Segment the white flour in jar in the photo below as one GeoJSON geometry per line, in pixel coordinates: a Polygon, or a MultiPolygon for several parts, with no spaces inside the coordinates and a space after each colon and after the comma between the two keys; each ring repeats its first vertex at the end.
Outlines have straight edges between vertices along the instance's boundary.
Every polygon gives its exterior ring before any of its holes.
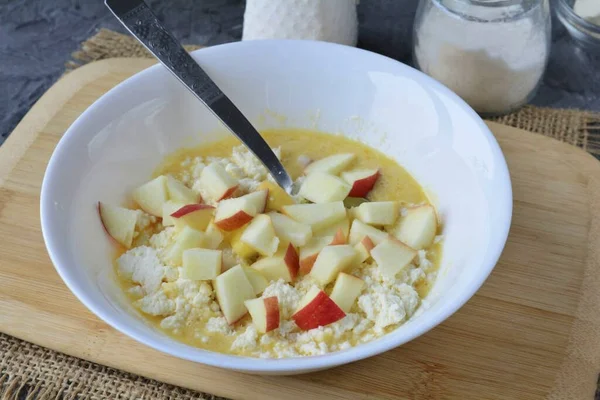
{"type": "Polygon", "coordinates": [[[423,17],[422,23],[416,32],[415,55],[419,68],[425,73],[444,84],[460,96],[478,112],[486,114],[499,114],[507,112],[525,103],[538,84],[544,71],[549,50],[546,32],[538,27],[528,18],[496,22],[485,22],[462,19],[446,10],[431,6],[423,17]]]}

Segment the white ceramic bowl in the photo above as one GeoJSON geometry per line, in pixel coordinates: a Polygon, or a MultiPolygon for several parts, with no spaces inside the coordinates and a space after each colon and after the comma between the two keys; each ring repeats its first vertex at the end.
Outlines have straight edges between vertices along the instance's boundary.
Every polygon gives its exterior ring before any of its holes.
{"type": "Polygon", "coordinates": [[[499,146],[487,127],[471,108],[445,87],[416,70],[383,56],[345,46],[307,41],[253,41],[212,47],[194,52],[193,56],[258,128],[285,126],[315,128],[356,138],[394,158],[422,184],[439,210],[444,223],[445,244],[439,276],[426,301],[413,318],[392,333],[372,342],[327,355],[292,359],[258,359],[220,354],[191,347],[176,341],[149,326],[127,302],[114,281],[111,246],[105,235],[95,208],[98,200],[119,204],[133,188],[147,180],[164,156],[178,149],[212,141],[228,135],[211,114],[161,66],[153,66],[120,84],[98,100],[75,121],[58,144],[47,168],[41,195],[41,219],[44,238],[51,258],[59,274],[75,295],[96,315],[121,332],[151,347],[174,356],[218,367],[259,374],[292,374],[327,368],[362,359],[396,347],[421,335],[443,321],[462,306],[478,289],[493,269],[506,241],[511,219],[512,197],[509,173],[499,146]]]}

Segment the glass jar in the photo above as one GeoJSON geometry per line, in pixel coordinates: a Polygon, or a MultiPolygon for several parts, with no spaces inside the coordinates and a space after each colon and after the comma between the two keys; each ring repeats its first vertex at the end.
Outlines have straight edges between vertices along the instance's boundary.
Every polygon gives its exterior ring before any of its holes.
{"type": "Polygon", "coordinates": [[[533,97],[545,70],[550,50],[551,21],[548,0],[420,0],[414,26],[413,58],[416,65],[420,70],[444,84],[460,96],[483,116],[491,116],[507,113],[525,104],[533,97]]]}

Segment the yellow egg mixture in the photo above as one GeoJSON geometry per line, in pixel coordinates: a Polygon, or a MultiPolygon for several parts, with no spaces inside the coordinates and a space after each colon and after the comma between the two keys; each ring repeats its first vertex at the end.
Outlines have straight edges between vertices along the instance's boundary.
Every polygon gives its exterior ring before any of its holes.
{"type": "MultiPolygon", "coordinates": [[[[397,328],[412,315],[428,292],[436,276],[441,254],[441,237],[437,235],[434,244],[421,251],[409,269],[394,280],[383,278],[372,261],[357,266],[348,272],[363,279],[366,287],[345,318],[335,323],[308,331],[300,331],[290,317],[299,300],[315,282],[308,276],[300,276],[291,284],[273,281],[264,293],[279,297],[281,324],[279,328],[265,334],[257,333],[248,314],[232,326],[225,323],[209,282],[183,282],[174,270],[164,276],[160,291],[172,302],[175,316],[141,314],[157,328],[177,340],[193,346],[219,352],[249,356],[271,358],[324,354],[328,352],[342,350],[374,339],[397,328]]],[[[350,169],[379,168],[380,178],[368,196],[369,201],[398,201],[404,207],[429,202],[421,186],[395,161],[378,151],[356,141],[340,136],[304,130],[290,130],[286,129],[261,132],[272,148],[280,147],[282,163],[295,180],[301,176],[307,159],[316,160],[338,153],[352,153],[357,156],[350,169]]],[[[207,158],[212,157],[228,159],[232,154],[232,149],[239,145],[239,141],[231,137],[224,140],[200,147],[182,150],[168,157],[155,172],[155,176],[170,174],[192,188],[197,174],[194,170],[200,162],[208,164],[207,158]]],[[[152,246],[151,236],[164,230],[158,218],[152,218],[137,234],[133,247],[141,245],[152,246]]],[[[135,306],[143,295],[138,283],[118,271],[120,284],[135,306]]],[[[333,282],[321,288],[330,295],[333,282]]],[[[236,259],[242,263],[247,261],[236,259]]]]}

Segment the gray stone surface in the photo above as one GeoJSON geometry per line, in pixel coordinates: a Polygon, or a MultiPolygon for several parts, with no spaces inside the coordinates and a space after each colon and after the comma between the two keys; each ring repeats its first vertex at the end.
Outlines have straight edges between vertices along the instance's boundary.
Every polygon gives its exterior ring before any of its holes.
{"type": "MultiPolygon", "coordinates": [[[[32,105],[63,72],[65,63],[81,42],[103,27],[123,31],[119,24],[105,8],[102,0],[0,0],[0,143],[12,130],[32,105]]],[[[544,106],[581,108],[600,111],[600,55],[587,53],[574,45],[559,22],[555,18],[553,29],[553,48],[545,79],[533,103],[544,106]]],[[[185,43],[211,45],[239,40],[242,32],[244,0],[151,0],[148,2],[168,28],[172,29],[176,36],[185,43]]],[[[410,64],[411,52],[412,22],[418,0],[362,0],[359,6],[359,46],[410,64]]]]}

